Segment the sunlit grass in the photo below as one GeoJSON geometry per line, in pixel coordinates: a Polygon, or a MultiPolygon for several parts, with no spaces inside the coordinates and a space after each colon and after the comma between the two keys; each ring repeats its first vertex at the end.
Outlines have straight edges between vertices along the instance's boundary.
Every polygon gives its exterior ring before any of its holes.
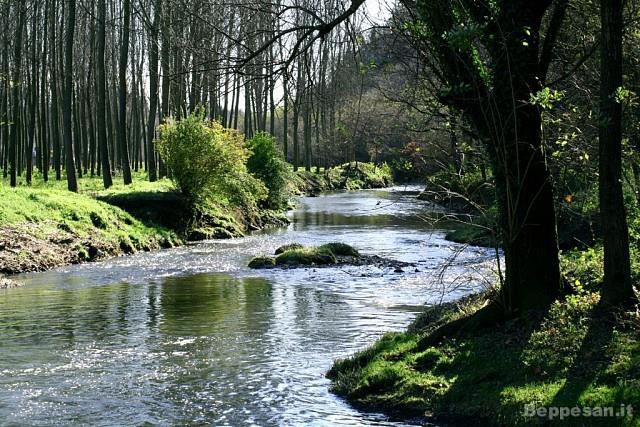
{"type": "MultiPolygon", "coordinates": [[[[626,326],[628,322],[639,322],[636,314],[608,325],[594,317],[599,294],[593,291],[583,291],[556,303],[541,322],[534,319],[521,319],[456,339],[446,339],[438,346],[419,351],[417,345],[422,327],[457,317],[463,311],[453,305],[427,310],[420,325],[414,325],[408,333],[387,334],[371,347],[349,359],[337,362],[330,372],[334,391],[358,405],[407,417],[430,414],[445,418],[451,417],[478,422],[484,425],[532,425],[542,420],[523,417],[523,406],[533,404],[539,406],[619,407],[623,404],[640,407],[640,335],[637,327],[626,326]]],[[[586,425],[639,425],[639,419],[591,418],[586,425]]],[[[585,425],[585,418],[556,420],[556,425],[585,425]]]]}
{"type": "MultiPolygon", "coordinates": [[[[146,172],[132,172],[133,184],[125,186],[120,175],[113,176],[113,186],[106,190],[104,188],[103,181],[101,176],[92,176],[86,175],[78,179],[79,193],[91,195],[106,195],[125,192],[147,192],[168,191],[176,189],[174,185],[168,178],[161,179],[153,183],[149,182],[146,172]]],[[[67,191],[67,182],[64,173],[61,180],[55,180],[55,173],[50,173],[48,182],[44,182],[41,174],[36,172],[33,177],[30,185],[27,184],[25,175],[19,176],[17,180],[17,188],[26,188],[67,191]]],[[[0,180],[0,188],[5,188],[9,187],[9,178],[4,178],[0,180]]]]}

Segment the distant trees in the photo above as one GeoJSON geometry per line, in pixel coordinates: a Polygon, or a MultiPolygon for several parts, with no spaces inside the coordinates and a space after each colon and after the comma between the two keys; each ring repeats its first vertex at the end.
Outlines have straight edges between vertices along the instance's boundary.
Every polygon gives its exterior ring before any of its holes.
{"type": "Polygon", "coordinates": [[[112,185],[114,174],[122,174],[123,183],[131,183],[132,170],[147,169],[150,181],[165,176],[167,172],[154,147],[157,125],[169,116],[183,117],[202,104],[207,110],[207,116],[229,127],[242,129],[247,137],[263,131],[275,134],[286,157],[297,166],[303,165],[307,168],[343,161],[354,157],[329,148],[336,137],[338,101],[351,95],[347,80],[339,76],[342,64],[357,71],[357,28],[335,25],[323,27],[321,16],[336,17],[343,23],[348,17],[345,3],[329,0],[315,4],[301,0],[255,5],[242,1],[229,3],[197,1],[180,3],[167,0],[26,0],[22,2],[3,2],[0,11],[6,30],[0,38],[0,72],[3,76],[0,91],[0,160],[6,175],[11,175],[13,185],[24,172],[30,183],[34,168],[41,174],[36,179],[48,180],[52,170],[57,181],[67,177],[69,189],[77,188],[74,176],[101,174],[106,187],[112,185]],[[309,43],[309,39],[319,40],[313,29],[321,29],[322,40],[320,44],[309,43]],[[298,35],[308,41],[297,45],[298,35]],[[306,24],[307,30],[296,30],[306,24]]]}

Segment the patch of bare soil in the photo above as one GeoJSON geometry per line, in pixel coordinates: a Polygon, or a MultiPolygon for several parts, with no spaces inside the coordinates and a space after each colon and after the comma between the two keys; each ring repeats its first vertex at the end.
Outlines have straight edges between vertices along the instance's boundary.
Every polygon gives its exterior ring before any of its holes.
{"type": "Polygon", "coordinates": [[[15,274],[27,272],[42,271],[65,265],[96,260],[108,256],[121,255],[125,250],[99,241],[90,241],[82,239],[70,232],[61,230],[51,232],[52,227],[47,228],[38,224],[22,224],[18,226],[7,226],[0,228],[0,274],[15,274]]]}

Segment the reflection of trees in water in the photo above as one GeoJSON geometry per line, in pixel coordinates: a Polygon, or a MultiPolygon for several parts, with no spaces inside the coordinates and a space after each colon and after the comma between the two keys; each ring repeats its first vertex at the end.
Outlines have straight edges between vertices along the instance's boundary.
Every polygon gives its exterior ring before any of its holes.
{"type": "Polygon", "coordinates": [[[54,345],[56,349],[70,348],[79,343],[96,342],[111,340],[115,337],[119,339],[135,339],[132,333],[147,319],[146,302],[147,287],[121,284],[87,287],[82,287],[82,278],[64,277],[65,283],[70,289],[54,289],[45,286],[26,289],[22,292],[13,294],[11,298],[7,294],[6,304],[11,304],[12,310],[3,310],[3,302],[0,302],[0,333],[8,342],[44,345],[54,345]]]}
{"type": "Polygon", "coordinates": [[[316,212],[304,211],[295,214],[293,229],[298,230],[309,225],[349,226],[350,225],[381,225],[381,226],[397,224],[397,217],[393,215],[364,215],[360,216],[352,215],[346,215],[324,212],[316,212]]]}
{"type": "Polygon", "coordinates": [[[262,317],[266,318],[271,306],[271,285],[263,279],[255,278],[237,279],[221,274],[203,274],[194,276],[180,277],[167,279],[161,288],[160,307],[162,318],[160,326],[161,332],[166,334],[191,336],[217,334],[227,331],[231,334],[235,331],[245,332],[265,323],[262,317]]]}
{"type": "Polygon", "coordinates": [[[255,377],[262,371],[256,366],[270,360],[269,344],[264,338],[274,320],[272,287],[270,283],[260,278],[237,279],[223,274],[201,274],[187,277],[168,278],[158,289],[159,295],[153,306],[159,310],[159,330],[161,334],[155,342],[157,352],[163,355],[157,369],[170,377],[165,380],[161,393],[165,400],[176,404],[175,410],[185,412],[177,418],[207,424],[214,422],[229,408],[247,407],[252,404],[252,394],[255,390],[255,377]]]}

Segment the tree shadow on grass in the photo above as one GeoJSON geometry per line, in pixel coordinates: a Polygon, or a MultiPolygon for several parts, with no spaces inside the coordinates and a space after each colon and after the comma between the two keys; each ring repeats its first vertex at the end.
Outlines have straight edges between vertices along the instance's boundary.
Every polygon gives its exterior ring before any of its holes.
{"type": "MultiPolygon", "coordinates": [[[[614,313],[598,305],[590,314],[587,332],[574,359],[574,363],[568,369],[565,382],[555,395],[549,406],[551,408],[565,408],[565,412],[573,408],[588,405],[587,401],[581,399],[593,384],[616,386],[615,380],[603,378],[605,372],[612,362],[614,352],[610,350],[616,325],[619,324],[614,313]]],[[[613,396],[601,396],[614,400],[604,404],[600,398],[594,405],[605,405],[613,407],[613,414],[601,417],[586,417],[581,414],[560,420],[557,416],[555,422],[564,425],[605,425],[610,426],[623,424],[626,412],[622,412],[620,417],[621,406],[633,402],[623,402],[621,392],[613,396]]],[[[600,408],[594,407],[588,410],[601,410],[600,408]]]]}
{"type": "Polygon", "coordinates": [[[185,222],[189,212],[189,204],[183,195],[176,191],[152,192],[154,191],[137,191],[126,193],[118,193],[111,195],[99,197],[98,199],[112,205],[119,207],[137,219],[147,224],[156,224],[171,229],[176,229],[183,230],[186,226],[185,222]]]}
{"type": "Polygon", "coordinates": [[[454,382],[440,399],[441,412],[437,418],[449,425],[510,425],[522,412],[523,408],[519,406],[508,407],[503,411],[505,405],[502,394],[505,388],[525,385],[528,381],[522,361],[522,354],[526,347],[532,334],[539,328],[547,312],[539,312],[510,320],[496,327],[474,332],[472,336],[461,336],[458,342],[451,341],[458,349],[454,358],[448,363],[437,365],[432,373],[447,377],[454,382]]]}
{"type": "Polygon", "coordinates": [[[631,404],[636,402],[624,402],[624,388],[619,386],[620,373],[611,375],[605,372],[612,362],[613,353],[609,348],[613,338],[615,327],[619,323],[614,316],[596,308],[586,314],[586,333],[582,339],[576,337],[573,352],[567,340],[552,334],[569,334],[575,330],[571,324],[575,319],[558,317],[558,313],[553,314],[543,313],[513,320],[501,325],[461,338],[458,343],[453,342],[456,347],[455,355],[449,363],[436,366],[432,372],[447,377],[453,383],[440,399],[443,420],[454,425],[537,425],[541,424],[566,425],[618,425],[624,423],[622,418],[601,417],[595,418],[577,417],[560,419],[558,413],[552,418],[526,414],[525,404],[536,404],[547,408],[573,407],[589,404],[581,399],[586,390],[593,392],[592,384],[597,383],[599,387],[592,396],[596,405],[610,405],[617,411],[622,403],[631,404]],[[568,368],[565,361],[567,349],[562,346],[567,346],[573,362],[568,368]],[[564,320],[567,330],[557,329],[562,328],[560,320],[564,320]],[[546,319],[553,319],[550,324],[545,324],[546,319]]]}

